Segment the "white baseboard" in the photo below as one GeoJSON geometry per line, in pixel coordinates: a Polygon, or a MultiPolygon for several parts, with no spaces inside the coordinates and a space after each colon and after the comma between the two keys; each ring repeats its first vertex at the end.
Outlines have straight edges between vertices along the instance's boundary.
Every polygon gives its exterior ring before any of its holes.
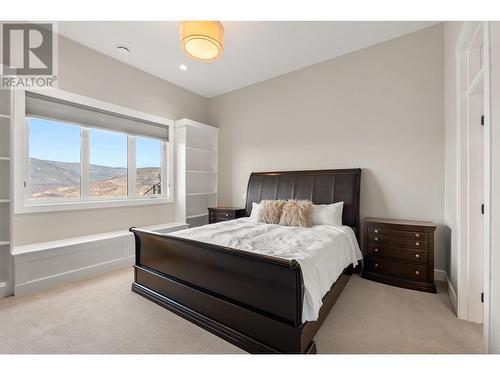
{"type": "Polygon", "coordinates": [[[435,281],[446,281],[447,276],[446,275],[446,271],[438,269],[435,269],[434,272],[434,277],[435,281]]]}
{"type": "MultiPolygon", "coordinates": [[[[127,231],[118,231],[43,243],[14,247],[13,251],[14,261],[14,295],[29,293],[61,283],[74,281],[104,272],[129,267],[134,264],[135,252],[135,246],[133,234],[127,231]]],[[[187,224],[171,223],[154,227],[144,228],[165,233],[187,228],[187,224]]]]}
{"type": "Polygon", "coordinates": [[[448,292],[451,303],[454,309],[455,315],[457,315],[458,309],[458,301],[456,292],[447,274],[445,274],[446,278],[446,281],[448,285],[448,292]]]}
{"type": "Polygon", "coordinates": [[[8,292],[8,286],[6,282],[0,282],[0,298],[7,296],[8,292]]]}
{"type": "Polygon", "coordinates": [[[29,281],[15,285],[15,295],[21,295],[33,292],[59,284],[79,280],[102,273],[130,267],[134,264],[134,256],[130,256],[99,264],[97,264],[74,270],[64,272],[34,280],[29,281]]]}

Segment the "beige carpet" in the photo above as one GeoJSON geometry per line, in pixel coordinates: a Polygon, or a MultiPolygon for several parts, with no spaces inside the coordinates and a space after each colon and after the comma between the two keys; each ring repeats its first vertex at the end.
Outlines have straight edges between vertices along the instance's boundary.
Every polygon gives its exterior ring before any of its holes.
{"type": "MultiPolygon", "coordinates": [[[[30,295],[0,300],[0,353],[243,353],[241,350],[130,291],[133,272],[129,269],[114,272],[30,295]]],[[[354,274],[318,334],[316,340],[319,353],[478,353],[482,351],[481,326],[456,319],[452,313],[446,290],[441,287],[438,295],[416,292],[384,285],[365,280],[354,274]]]]}

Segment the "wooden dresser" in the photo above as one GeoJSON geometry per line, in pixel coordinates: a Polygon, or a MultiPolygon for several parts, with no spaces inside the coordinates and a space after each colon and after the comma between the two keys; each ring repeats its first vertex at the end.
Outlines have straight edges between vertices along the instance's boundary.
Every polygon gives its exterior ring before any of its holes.
{"type": "Polygon", "coordinates": [[[373,218],[366,218],[364,229],[364,262],[362,274],[364,278],[400,287],[435,293],[436,289],[434,281],[434,237],[435,225],[431,222],[373,218]]]}
{"type": "Polygon", "coordinates": [[[244,208],[226,207],[212,207],[208,208],[209,218],[209,224],[240,218],[245,217],[246,215],[246,211],[244,208]]]}

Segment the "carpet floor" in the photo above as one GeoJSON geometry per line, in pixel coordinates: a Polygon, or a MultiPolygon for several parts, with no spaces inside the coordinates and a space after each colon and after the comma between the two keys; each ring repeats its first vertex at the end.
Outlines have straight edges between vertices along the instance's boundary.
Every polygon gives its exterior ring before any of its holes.
{"type": "MultiPolygon", "coordinates": [[[[0,353],[93,353],[97,354],[120,353],[244,353],[240,349],[132,292],[130,288],[133,275],[132,270],[128,269],[104,274],[96,277],[52,288],[30,295],[0,299],[0,353]]],[[[369,281],[353,275],[315,338],[319,353],[482,353],[482,326],[457,319],[454,315],[444,285],[439,285],[437,295],[406,290],[369,281]]]]}

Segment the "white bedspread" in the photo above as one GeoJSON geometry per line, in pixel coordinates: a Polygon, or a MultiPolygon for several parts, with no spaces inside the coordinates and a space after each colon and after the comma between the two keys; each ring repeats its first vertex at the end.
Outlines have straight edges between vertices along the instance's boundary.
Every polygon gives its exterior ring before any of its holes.
{"type": "Polygon", "coordinates": [[[348,265],[357,263],[362,257],[354,232],[349,226],[337,227],[326,225],[318,225],[311,228],[292,227],[270,224],[256,224],[248,218],[243,218],[184,230],[168,234],[175,236],[196,240],[291,260],[295,259],[299,262],[303,275],[305,291],[302,316],[303,322],[317,320],[323,297],[348,265]]]}

